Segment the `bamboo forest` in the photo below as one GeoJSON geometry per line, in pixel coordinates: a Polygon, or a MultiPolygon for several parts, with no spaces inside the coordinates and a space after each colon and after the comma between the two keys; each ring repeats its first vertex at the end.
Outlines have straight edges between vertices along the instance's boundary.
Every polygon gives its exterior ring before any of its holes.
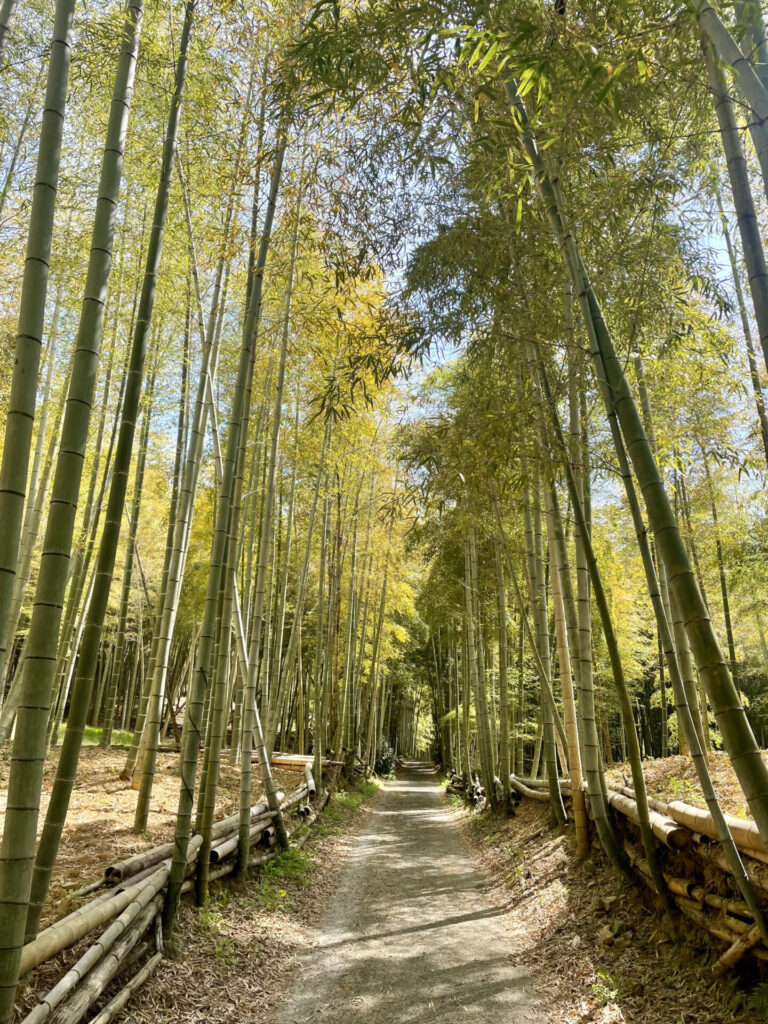
{"type": "Polygon", "coordinates": [[[734,0],[0,0],[0,1024],[363,1024],[621,1024],[766,1024],[768,994],[768,2],[734,0]]]}

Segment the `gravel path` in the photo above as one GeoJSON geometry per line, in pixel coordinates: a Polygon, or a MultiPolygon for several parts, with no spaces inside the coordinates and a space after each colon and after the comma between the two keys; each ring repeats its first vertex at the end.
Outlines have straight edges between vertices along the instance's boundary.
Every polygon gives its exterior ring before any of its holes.
{"type": "Polygon", "coordinates": [[[544,1013],[537,1013],[526,972],[512,960],[502,907],[489,904],[481,893],[485,879],[460,842],[435,771],[412,762],[375,802],[369,825],[357,840],[339,887],[321,923],[322,937],[294,978],[287,1001],[275,1013],[269,1024],[308,1024],[312,1022],[396,1024],[431,1022],[442,1024],[476,1021],[486,1024],[524,1024],[543,1021],[544,1013]]]}

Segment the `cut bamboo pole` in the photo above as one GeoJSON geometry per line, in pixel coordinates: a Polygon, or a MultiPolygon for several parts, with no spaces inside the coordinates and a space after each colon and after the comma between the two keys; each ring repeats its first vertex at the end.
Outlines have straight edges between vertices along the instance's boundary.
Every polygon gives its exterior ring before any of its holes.
{"type": "Polygon", "coordinates": [[[85,977],[125,933],[165,886],[169,873],[169,865],[162,871],[158,871],[149,883],[141,887],[133,900],[120,915],[88,949],[70,970],[66,972],[59,981],[24,1019],[22,1024],[41,1024],[48,1019],[57,1006],[82,982],[85,977]]]}
{"type": "Polygon", "coordinates": [[[516,791],[529,798],[542,802],[549,802],[550,798],[549,791],[542,789],[533,789],[523,784],[513,773],[510,777],[510,784],[516,791]]]}
{"type": "MultiPolygon", "coordinates": [[[[752,821],[745,820],[726,814],[724,816],[738,848],[761,860],[768,861],[768,853],[760,837],[756,824],[752,821]]],[[[673,801],[668,804],[667,812],[669,817],[685,825],[693,831],[703,833],[716,839],[718,834],[709,812],[678,801],[673,801]]]]}
{"type": "MultiPolygon", "coordinates": [[[[146,880],[126,888],[109,899],[85,907],[42,932],[37,938],[23,947],[19,974],[21,978],[32,969],[77,941],[91,931],[110,920],[125,909],[137,896],[140,890],[147,885],[146,880]]],[[[163,873],[167,880],[167,864],[157,870],[163,873]]]]}
{"type": "Polygon", "coordinates": [[[738,941],[742,936],[719,921],[709,917],[692,902],[673,894],[672,898],[683,913],[701,928],[709,932],[718,939],[731,945],[738,941]]]}
{"type": "MultiPolygon", "coordinates": [[[[219,863],[236,850],[238,845],[238,830],[234,829],[232,833],[211,846],[210,863],[219,863]]],[[[250,826],[250,842],[252,846],[259,841],[264,833],[266,828],[273,819],[275,814],[270,813],[260,818],[250,826]]]]}
{"type": "MultiPolygon", "coordinates": [[[[517,781],[530,789],[548,791],[548,780],[544,779],[533,779],[520,776],[512,773],[517,781]]],[[[570,779],[559,779],[559,783],[561,791],[564,795],[571,795],[571,786],[570,779]]]]}
{"type": "Polygon", "coordinates": [[[136,992],[152,975],[163,957],[163,952],[156,952],[137,973],[104,1008],[97,1016],[93,1018],[90,1024],[108,1024],[124,1007],[136,992]]]}
{"type": "MultiPolygon", "coordinates": [[[[127,878],[155,863],[172,856],[174,849],[174,843],[170,842],[138,854],[109,866],[105,870],[105,876],[111,881],[127,878]]],[[[221,838],[238,825],[238,815],[232,815],[215,823],[212,830],[213,840],[221,838]]],[[[265,815],[267,805],[265,799],[251,807],[251,817],[253,821],[265,815]]],[[[190,851],[194,845],[194,854],[196,855],[203,839],[199,835],[190,839],[190,851]]],[[[284,799],[284,794],[278,793],[280,799],[284,799]]]]}
{"type": "MultiPolygon", "coordinates": [[[[655,811],[649,809],[649,822],[654,835],[667,846],[674,849],[681,849],[692,843],[693,838],[689,830],[676,821],[667,818],[655,811]]],[[[627,817],[637,825],[639,821],[637,805],[633,799],[613,790],[608,790],[608,800],[611,806],[627,817]]]]}
{"type": "Polygon", "coordinates": [[[759,943],[761,939],[760,930],[755,924],[750,930],[734,941],[718,960],[714,966],[714,973],[719,976],[723,974],[737,962],[747,952],[759,943]]]}
{"type": "Polygon", "coordinates": [[[90,972],[79,987],[53,1013],[49,1018],[53,1024],[76,1024],[84,1015],[89,1007],[101,994],[123,967],[127,957],[143,936],[162,906],[164,896],[160,894],[155,897],[121,937],[90,972]]]}
{"type": "MultiPolygon", "coordinates": [[[[697,846],[696,852],[699,857],[713,864],[725,873],[731,874],[727,859],[720,845],[708,842],[697,846]]],[[[768,869],[763,863],[746,860],[744,866],[752,885],[768,895],[768,869]]]]}

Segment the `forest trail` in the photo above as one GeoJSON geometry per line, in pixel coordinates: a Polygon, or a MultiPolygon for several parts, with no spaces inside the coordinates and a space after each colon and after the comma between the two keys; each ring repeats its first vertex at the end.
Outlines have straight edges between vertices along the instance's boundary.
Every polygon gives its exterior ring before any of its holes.
{"type": "Polygon", "coordinates": [[[326,1021],[342,1024],[371,1020],[388,1024],[428,1021],[443,1024],[482,1020],[486,1024],[525,1024],[540,1021],[526,971],[513,962],[503,907],[488,902],[483,895],[484,877],[459,840],[435,770],[412,761],[376,802],[368,825],[356,841],[337,892],[321,923],[322,936],[295,977],[287,1001],[277,1009],[269,1024],[307,1024],[326,1021]]]}

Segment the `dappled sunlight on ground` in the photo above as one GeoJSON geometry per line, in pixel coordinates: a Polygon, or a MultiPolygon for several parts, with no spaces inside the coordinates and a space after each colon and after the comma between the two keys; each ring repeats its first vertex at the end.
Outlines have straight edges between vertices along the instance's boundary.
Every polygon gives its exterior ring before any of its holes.
{"type": "Polygon", "coordinates": [[[515,953],[533,974],[535,991],[546,1009],[548,1024],[736,1024],[764,1024],[759,1017],[743,1010],[744,994],[734,994],[733,982],[716,982],[709,969],[713,948],[703,933],[684,927],[680,937],[601,861],[600,857],[580,863],[576,860],[572,835],[548,829],[548,806],[523,799],[513,820],[464,812],[461,829],[468,845],[479,854],[491,877],[489,896],[506,907],[509,932],[515,953]],[[599,934],[608,924],[617,930],[611,945],[605,945],[599,934]]]}

